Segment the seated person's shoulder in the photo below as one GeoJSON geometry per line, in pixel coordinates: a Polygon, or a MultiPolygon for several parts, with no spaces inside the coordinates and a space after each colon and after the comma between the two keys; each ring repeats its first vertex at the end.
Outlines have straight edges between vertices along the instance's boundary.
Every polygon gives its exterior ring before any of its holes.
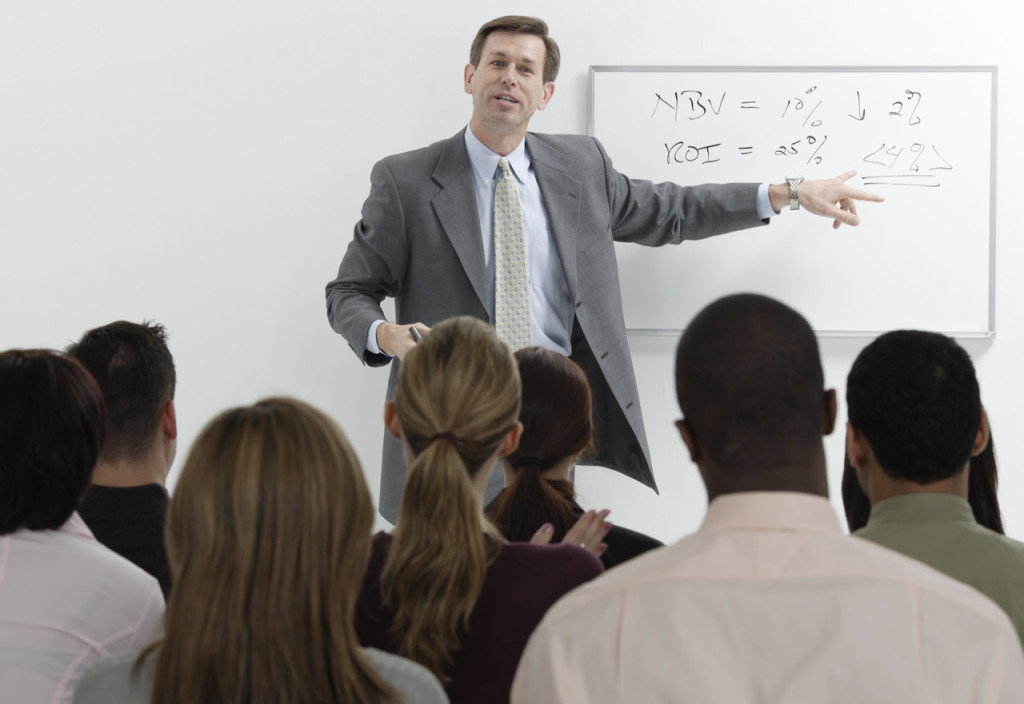
{"type": "Polygon", "coordinates": [[[75,690],[73,702],[77,704],[106,704],[110,702],[141,703],[150,701],[155,671],[155,656],[150,654],[137,664],[140,652],[132,651],[104,658],[90,665],[83,673],[75,690]]]}
{"type": "Polygon", "coordinates": [[[495,569],[521,575],[525,578],[535,578],[577,583],[589,580],[603,572],[603,567],[599,559],[591,552],[581,547],[566,544],[538,545],[522,542],[510,542],[503,545],[494,564],[495,569]]]}
{"type": "MultiPolygon", "coordinates": [[[[894,589],[915,595],[914,599],[926,607],[930,604],[936,606],[939,610],[958,609],[972,614],[985,621],[997,622],[1002,625],[1007,622],[1005,612],[988,598],[973,588],[924,563],[891,549],[854,535],[847,538],[855,548],[862,561],[862,576],[891,585],[894,589]]],[[[857,575],[858,567],[851,570],[851,577],[857,575]]]]}
{"type": "Polygon", "coordinates": [[[363,651],[369,663],[383,680],[399,694],[399,700],[411,704],[422,704],[447,703],[448,699],[440,683],[433,674],[421,665],[408,659],[373,648],[364,648],[363,651]]]}

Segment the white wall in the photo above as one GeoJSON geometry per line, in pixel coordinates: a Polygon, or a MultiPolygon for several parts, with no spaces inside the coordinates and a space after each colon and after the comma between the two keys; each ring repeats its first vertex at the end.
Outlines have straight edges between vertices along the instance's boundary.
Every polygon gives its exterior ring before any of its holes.
{"type": "MultiPolygon", "coordinates": [[[[86,329],[117,319],[156,319],[168,327],[179,373],[178,410],[181,434],[177,469],[201,424],[225,407],[281,392],[302,397],[332,413],[347,430],[375,486],[383,428],[379,418],[387,371],[364,368],[326,322],[322,286],[332,278],[368,190],[368,173],[377,158],[449,136],[467,122],[471,104],[462,91],[462,71],[472,34],[485,20],[509,12],[543,15],[562,47],[564,59],[553,102],[531,125],[538,131],[585,132],[588,66],[592,64],[832,65],[999,65],[999,147],[997,241],[997,340],[964,342],[976,361],[998,445],[1002,474],[1001,498],[1009,533],[1024,536],[1024,479],[1018,470],[1024,439],[1013,431],[1024,383],[1015,363],[1024,356],[1022,216],[1013,198],[1024,184],[1014,168],[1023,145],[1014,119],[1022,113],[1024,55],[1019,48],[1020,11],[1012,4],[980,0],[967,12],[951,2],[769,3],[751,0],[711,3],[577,1],[484,6],[459,0],[444,3],[347,3],[302,1],[136,3],[127,0],[59,1],[0,5],[0,347],[62,347],[86,329]]],[[[661,497],[606,470],[582,468],[577,477],[585,503],[614,506],[617,521],[669,540],[693,529],[703,516],[705,493],[671,425],[678,413],[672,390],[673,339],[634,337],[631,341],[661,497]]],[[[827,381],[839,389],[863,340],[822,339],[827,381]]],[[[832,486],[838,491],[843,446],[838,434],[827,442],[832,486]]],[[[756,173],[749,179],[780,181],[784,173],[756,173]]]]}

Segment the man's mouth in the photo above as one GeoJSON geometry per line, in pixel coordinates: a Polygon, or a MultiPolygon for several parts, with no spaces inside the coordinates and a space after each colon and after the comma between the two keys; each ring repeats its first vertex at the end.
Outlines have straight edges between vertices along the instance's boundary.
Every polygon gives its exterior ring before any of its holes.
{"type": "Polygon", "coordinates": [[[496,98],[499,102],[504,102],[510,104],[516,104],[519,102],[513,98],[505,95],[501,95],[496,98]]]}

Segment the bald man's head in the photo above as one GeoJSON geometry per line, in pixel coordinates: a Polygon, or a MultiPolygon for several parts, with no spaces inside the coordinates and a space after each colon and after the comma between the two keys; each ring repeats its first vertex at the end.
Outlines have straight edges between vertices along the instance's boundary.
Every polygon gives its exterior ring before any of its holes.
{"type": "Polygon", "coordinates": [[[687,425],[698,444],[705,461],[737,477],[748,472],[759,473],[766,468],[805,467],[816,460],[823,464],[822,435],[830,431],[834,416],[834,395],[830,419],[817,341],[811,327],[799,313],[773,299],[753,294],[740,294],[719,299],[700,312],[686,330],[678,347],[676,361],[677,397],[687,425]]]}

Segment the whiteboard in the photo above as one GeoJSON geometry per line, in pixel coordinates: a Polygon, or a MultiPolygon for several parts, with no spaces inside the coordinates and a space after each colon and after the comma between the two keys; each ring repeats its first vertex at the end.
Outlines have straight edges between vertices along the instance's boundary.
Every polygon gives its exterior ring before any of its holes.
{"type": "Polygon", "coordinates": [[[896,328],[928,329],[959,337],[994,337],[995,171],[997,69],[993,67],[590,67],[589,133],[601,140],[618,171],[631,177],[684,184],[743,182],[783,183],[786,176],[826,179],[855,168],[852,185],[886,196],[883,204],[859,203],[860,225],[833,230],[830,221],[804,213],[782,212],[768,226],[658,249],[616,243],[625,318],[629,331],[638,334],[677,334],[704,305],[721,296],[745,290],[772,296],[800,310],[820,335],[871,336],[896,328]]]}

